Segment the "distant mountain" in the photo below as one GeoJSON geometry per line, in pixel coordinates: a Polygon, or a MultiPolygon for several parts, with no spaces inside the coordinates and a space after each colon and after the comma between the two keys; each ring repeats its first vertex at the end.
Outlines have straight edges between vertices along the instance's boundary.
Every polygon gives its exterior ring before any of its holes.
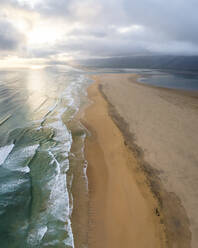
{"type": "Polygon", "coordinates": [[[139,56],[121,57],[117,57],[98,59],[94,59],[80,60],[79,59],[78,64],[82,66],[92,67],[103,68],[138,68],[155,69],[176,70],[198,71],[198,56],[171,56],[173,55],[167,56],[156,55],[154,56],[139,56]]]}

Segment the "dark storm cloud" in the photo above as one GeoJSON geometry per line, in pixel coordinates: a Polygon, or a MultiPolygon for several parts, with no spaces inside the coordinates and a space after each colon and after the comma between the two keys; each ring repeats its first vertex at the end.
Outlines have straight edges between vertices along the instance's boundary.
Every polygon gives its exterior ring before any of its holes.
{"type": "Polygon", "coordinates": [[[137,2],[125,0],[124,3],[125,9],[130,21],[149,27],[158,34],[158,32],[163,32],[167,39],[171,40],[175,40],[188,41],[198,43],[198,34],[196,30],[197,29],[198,19],[197,11],[198,7],[198,0],[192,0],[186,1],[182,0],[178,0],[170,1],[172,0],[161,1],[153,0],[135,1],[137,2]]]}
{"type": "Polygon", "coordinates": [[[61,15],[68,19],[75,17],[77,21],[84,23],[88,26],[87,30],[75,30],[70,35],[76,35],[80,40],[65,45],[65,47],[74,47],[79,50],[85,51],[91,54],[100,54],[112,55],[113,53],[122,55],[128,52],[133,54],[136,49],[138,53],[142,51],[166,53],[187,54],[198,54],[198,31],[197,33],[198,17],[197,13],[198,5],[198,0],[192,0],[187,1],[181,0],[151,0],[133,1],[129,0],[105,1],[101,0],[85,1],[76,0],[72,1],[63,0],[59,1],[51,0],[46,1],[48,8],[38,8],[48,14],[61,15]],[[140,30],[136,32],[130,31],[123,33],[115,32],[121,27],[126,27],[132,25],[139,25],[143,27],[143,31],[140,30]],[[81,15],[81,11],[85,11],[83,7],[87,8],[87,15],[81,15]],[[95,14],[96,15],[90,16],[90,8],[95,14]],[[89,38],[95,35],[95,40],[89,38]]]}
{"type": "MultiPolygon", "coordinates": [[[[65,35],[54,44],[48,46],[28,47],[27,50],[31,51],[31,56],[42,57],[54,56],[56,54],[67,53],[80,54],[94,56],[110,56],[127,55],[151,53],[174,54],[198,54],[198,31],[197,33],[198,17],[197,13],[198,5],[198,0],[140,0],[63,0],[40,0],[30,2],[26,0],[0,0],[0,5],[9,6],[32,13],[36,13],[40,16],[41,20],[50,20],[56,25],[56,20],[61,20],[65,25],[64,30],[70,29],[65,35]]],[[[13,28],[0,23],[0,49],[7,49],[14,50],[20,43],[24,42],[13,28]],[[7,33],[2,31],[6,29],[7,33]]]]}

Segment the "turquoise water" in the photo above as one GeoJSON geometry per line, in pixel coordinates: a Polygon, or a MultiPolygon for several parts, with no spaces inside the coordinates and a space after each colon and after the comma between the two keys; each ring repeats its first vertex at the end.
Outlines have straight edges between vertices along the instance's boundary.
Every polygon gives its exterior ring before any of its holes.
{"type": "MultiPolygon", "coordinates": [[[[82,71],[73,69],[69,67],[51,67],[40,70],[14,70],[0,71],[0,221],[0,247],[4,248],[43,247],[74,247],[74,239],[71,224],[72,200],[71,190],[72,180],[72,175],[67,172],[70,170],[70,162],[69,158],[71,154],[72,134],[69,128],[69,124],[73,119],[78,110],[84,103],[86,96],[86,88],[90,82],[86,77],[82,71]]],[[[84,138],[82,131],[82,139],[84,138]]]]}

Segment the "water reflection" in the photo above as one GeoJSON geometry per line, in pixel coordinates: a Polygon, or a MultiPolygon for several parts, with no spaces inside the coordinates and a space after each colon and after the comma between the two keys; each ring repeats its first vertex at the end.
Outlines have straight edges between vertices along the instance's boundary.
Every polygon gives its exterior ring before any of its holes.
{"type": "Polygon", "coordinates": [[[37,71],[29,71],[29,72],[26,79],[27,94],[29,95],[28,100],[27,102],[31,112],[35,112],[35,110],[38,110],[38,107],[47,100],[47,82],[44,70],[41,70],[37,71]]]}

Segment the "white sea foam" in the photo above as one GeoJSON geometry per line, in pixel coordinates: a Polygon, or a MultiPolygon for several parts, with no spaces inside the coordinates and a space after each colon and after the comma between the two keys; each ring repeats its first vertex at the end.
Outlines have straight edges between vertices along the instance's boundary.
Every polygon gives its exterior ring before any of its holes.
{"type": "Polygon", "coordinates": [[[47,226],[40,226],[42,227],[35,228],[31,230],[28,236],[28,237],[27,241],[30,246],[31,244],[31,247],[38,247],[38,245],[41,241],[45,235],[48,229],[47,226]]]}
{"type": "Polygon", "coordinates": [[[14,146],[14,144],[10,144],[12,145],[3,146],[5,147],[0,147],[0,165],[2,165],[5,161],[12,150],[14,146]]]}
{"type": "Polygon", "coordinates": [[[35,153],[39,146],[37,143],[36,145],[28,146],[18,150],[14,151],[5,162],[5,167],[11,169],[9,170],[20,171],[25,173],[29,173],[30,171],[30,167],[29,169],[28,164],[21,166],[22,165],[24,160],[29,158],[30,160],[35,154],[35,153]]]}
{"type": "Polygon", "coordinates": [[[47,229],[47,226],[43,226],[45,227],[40,227],[38,230],[38,236],[39,240],[42,240],[44,236],[47,231],[48,227],[47,229]]]}
{"type": "Polygon", "coordinates": [[[23,184],[27,182],[27,179],[15,179],[17,180],[8,181],[4,184],[1,184],[0,187],[0,193],[7,193],[17,191],[15,190],[23,184]]]}

